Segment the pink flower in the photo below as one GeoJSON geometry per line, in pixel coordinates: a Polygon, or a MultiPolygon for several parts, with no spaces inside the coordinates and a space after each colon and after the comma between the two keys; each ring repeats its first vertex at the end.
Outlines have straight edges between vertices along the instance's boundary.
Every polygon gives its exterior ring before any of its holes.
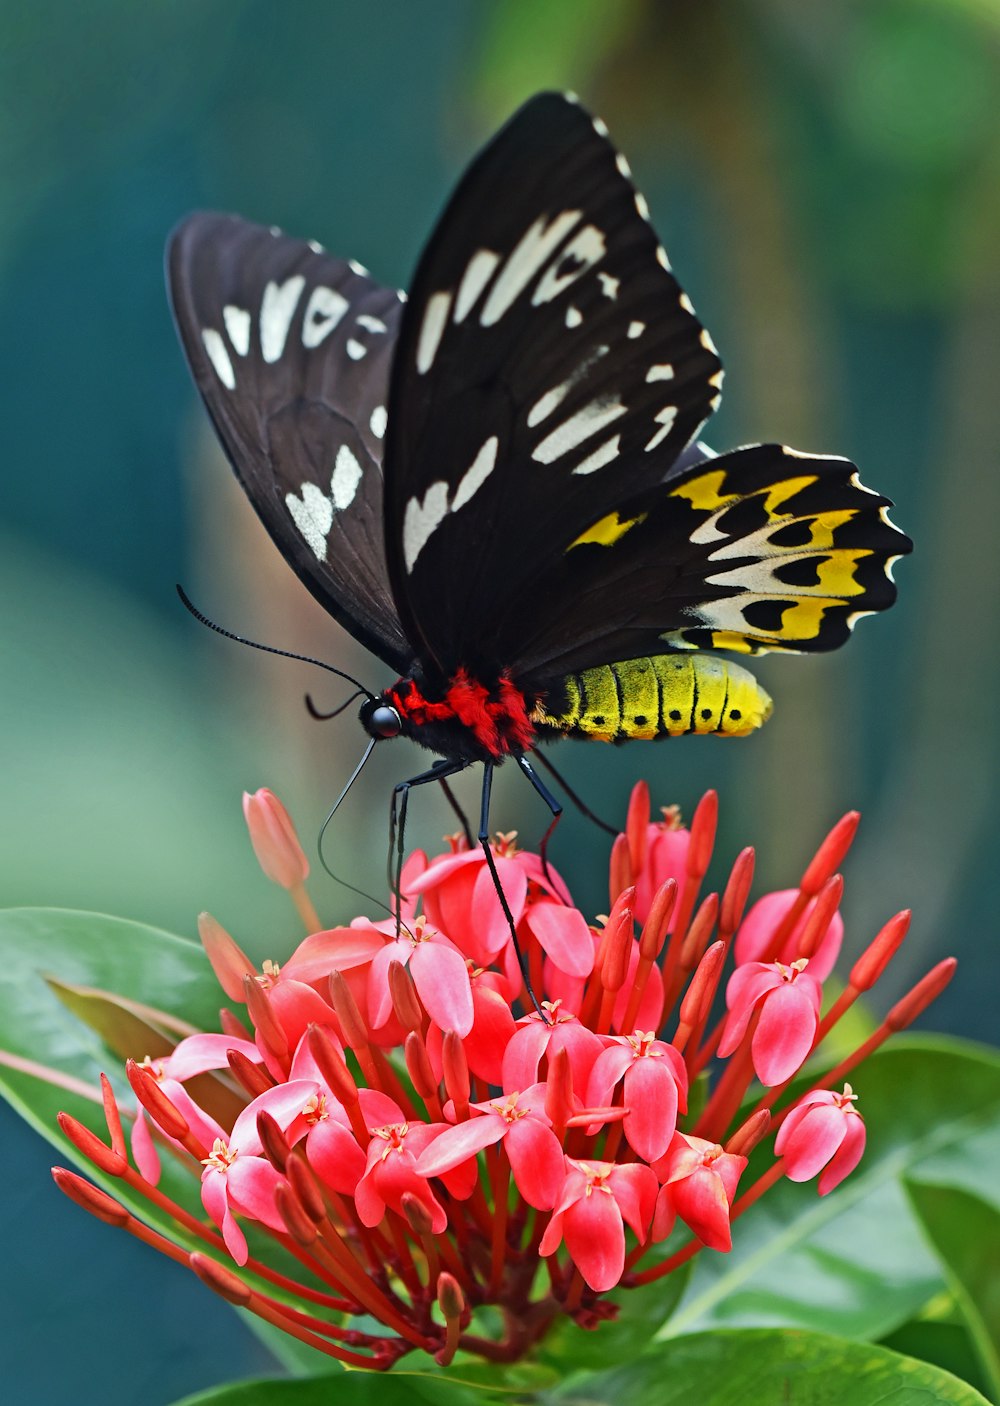
{"type": "Polygon", "coordinates": [[[388,941],[373,959],[369,975],[369,1018],[374,1029],[383,1026],[393,1012],[387,973],[390,962],[396,961],[408,967],[419,996],[432,1020],[443,1030],[453,1030],[460,1036],[468,1035],[473,1026],[474,1010],[468,966],[458,947],[442,934],[419,919],[414,923],[412,936],[404,930],[399,938],[388,941]]]}
{"type": "MultiPolygon", "coordinates": [[[[510,940],[509,926],[496,893],[494,882],[481,847],[448,854],[434,861],[405,887],[409,898],[422,896],[427,919],[450,937],[478,965],[489,966],[510,940]]],[[[567,889],[550,865],[547,876],[538,856],[517,849],[514,833],[499,836],[494,846],[494,861],[512,917],[517,925],[536,896],[548,895],[564,905],[569,902],[567,889]]]]}
{"type": "MultiPolygon", "coordinates": [[[[355,1205],[362,1223],[370,1228],[378,1225],[384,1217],[387,1206],[405,1216],[403,1197],[413,1197],[429,1216],[432,1234],[442,1234],[449,1220],[444,1208],[429,1186],[428,1178],[417,1171],[417,1159],[445,1125],[420,1123],[412,1125],[403,1122],[375,1129],[368,1150],[365,1170],[355,1190],[355,1205]]],[[[460,1197],[470,1194],[478,1171],[473,1163],[471,1179],[464,1166],[440,1175],[451,1193],[460,1197]]]]}
{"type": "Polygon", "coordinates": [[[653,1162],[666,1152],[675,1130],[678,1111],[687,1112],[687,1071],[682,1058],[673,1047],[655,1038],[653,1033],[637,1033],[629,1037],[617,1036],[595,1061],[587,1084],[586,1103],[593,1108],[611,1104],[614,1088],[623,1080],[624,1132],[629,1145],[646,1161],[653,1162]]]}
{"type": "Polygon", "coordinates": [[[544,1003],[545,1021],[535,1011],[518,1021],[518,1028],[508,1044],[503,1061],[503,1086],[506,1091],[515,1091],[527,1088],[538,1081],[540,1064],[544,1056],[550,1062],[564,1048],[567,1053],[575,1087],[581,1090],[586,1088],[594,1063],[604,1048],[603,1040],[571,1014],[562,1012],[556,1005],[544,1003]]]}
{"type": "Polygon", "coordinates": [[[669,1234],[677,1214],[705,1245],[713,1249],[727,1251],[731,1249],[730,1209],[742,1171],[747,1165],[747,1157],[725,1153],[721,1146],[701,1138],[676,1132],[666,1155],[653,1164],[653,1170],[663,1184],[657,1202],[652,1238],[659,1241],[669,1234]]]}
{"type": "MultiPolygon", "coordinates": [[[[681,825],[674,810],[666,810],[663,820],[645,824],[644,858],[632,876],[635,888],[634,911],[637,922],[643,923],[648,915],[653,898],[664,882],[672,877],[681,888],[685,877],[690,839],[690,831],[681,825]]],[[[668,926],[668,932],[672,930],[672,921],[668,926]]]]}
{"type": "Polygon", "coordinates": [[[237,1119],[228,1138],[220,1130],[204,1163],[201,1191],[204,1208],[222,1232],[227,1248],[237,1264],[244,1265],[249,1257],[246,1239],[234,1218],[235,1211],[278,1231],[284,1231],[285,1226],[275,1204],[276,1191],[283,1179],[273,1166],[261,1156],[262,1146],[257,1128],[257,1118],[260,1112],[268,1112],[283,1130],[301,1116],[306,1105],[316,1097],[317,1087],[311,1081],[299,1080],[273,1088],[249,1103],[237,1119]]]}
{"type": "MultiPolygon", "coordinates": [[[[799,891],[791,889],[764,894],[748,911],[735,938],[734,954],[737,965],[764,960],[774,935],[796,900],[799,891]]],[[[824,935],[808,960],[810,974],[821,982],[828,977],[839,955],[844,931],[843,921],[838,910],[834,913],[824,935]]],[[[773,953],[770,959],[790,964],[799,956],[799,941],[817,903],[814,897],[806,906],[802,915],[778,951],[773,953]]]]}
{"type": "Polygon", "coordinates": [[[521,1093],[512,1093],[502,1100],[475,1104],[471,1107],[478,1116],[441,1131],[419,1157],[416,1168],[418,1174],[428,1177],[439,1176],[463,1165],[474,1164],[477,1153],[503,1140],[515,1183],[527,1203],[542,1211],[555,1206],[565,1179],[564,1159],[560,1143],[551,1130],[551,1123],[545,1112],[545,1084],[537,1084],[521,1093]]]}
{"type": "Polygon", "coordinates": [[[852,1105],[857,1096],[846,1083],[842,1094],[825,1090],[808,1093],[790,1110],[778,1132],[775,1142],[775,1152],[784,1158],[784,1172],[792,1182],[809,1180],[823,1169],[818,1186],[819,1195],[827,1195],[857,1166],[864,1152],[866,1133],[864,1120],[852,1105]]]}
{"type": "Polygon", "coordinates": [[[779,962],[767,963],[751,962],[737,968],[728,982],[726,998],[730,1013],[718,1050],[719,1057],[726,1057],[735,1051],[743,1039],[752,1017],[757,1014],[759,1018],[750,1043],[754,1069],[763,1085],[771,1086],[784,1082],[798,1070],[812,1049],[818,1026],[822,987],[806,970],[807,959],[799,959],[787,966],[779,962]]]}
{"type": "MultiPolygon", "coordinates": [[[[839,865],[858,819],[849,815],[832,830],[794,890],[767,895],[739,923],[752,876],[753,851],[742,851],[719,898],[699,896],[714,844],[718,801],[711,791],[695,809],[690,834],[670,822],[650,826],[648,790],[639,784],[611,859],[609,917],[590,925],[542,864],[502,836],[494,850],[540,1010],[533,1010],[483,854],[460,849],[431,862],[419,851],[406,861],[400,915],[323,930],[301,888],[291,896],[310,933],[280,966],[269,959],[259,971],[213,919],[200,920],[204,945],[231,1007],[222,1012],[224,1034],[193,1033],[162,1059],[126,1068],[140,1107],[132,1135],[133,1171],[123,1121],[106,1080],[101,1095],[111,1143],[64,1114],[59,1127],[106,1177],[120,1177],[166,1221],[157,1148],[166,1140],[182,1166],[201,1170],[201,1198],[237,1265],[195,1254],[186,1261],[218,1291],[352,1367],[386,1368],[417,1346],[446,1363],[459,1346],[493,1359],[497,1348],[478,1337],[494,1321],[523,1323],[533,1346],[563,1313],[590,1328],[609,1312],[600,1295],[666,1277],[699,1252],[729,1250],[732,1218],[783,1175],[795,1181],[817,1176],[824,1195],[857,1165],[866,1135],[850,1091],[809,1093],[790,1109],[759,1086],[783,1084],[813,1050],[819,1034],[820,982],[841,936],[839,865]],[[242,1220],[255,1221],[259,1260],[246,1283],[235,1270],[248,1260],[242,1220]],[[735,952],[722,1037],[711,1007],[735,952]],[[653,1250],[681,1218],[693,1233],[665,1256],[653,1250]],[[738,1201],[737,1189],[754,1146],[761,1176],[738,1201]],[[288,1249],[301,1256],[307,1275],[297,1292],[288,1249]],[[655,911],[638,937],[636,920],[657,888],[655,911]],[[706,1086],[689,1112],[688,1085],[695,1076],[706,1086]],[[770,1166],[764,1140],[771,1126],[779,1129],[770,1166]],[[337,1324],[317,1337],[315,1325],[330,1313],[337,1324]],[[283,1257],[268,1261],[269,1236],[283,1257]],[[466,1333],[471,1308],[485,1310],[466,1333]]],[[[875,982],[906,934],[906,914],[892,918],[856,964],[822,1028],[833,1027],[857,995],[875,982]]],[[[948,981],[954,963],[942,962],[902,999],[860,1054],[919,1014],[948,981]]],[[[103,1219],[128,1226],[132,1212],[66,1171],[57,1184],[103,1219]]],[[[182,1219],[176,1240],[186,1256],[190,1223],[182,1219]]]]}
{"type": "Polygon", "coordinates": [[[638,1163],[624,1164],[576,1161],[567,1157],[565,1182],[562,1195],[539,1245],[539,1253],[544,1256],[552,1255],[564,1240],[569,1255],[590,1288],[596,1292],[604,1292],[617,1285],[623,1273],[625,1252],[625,1223],[630,1227],[640,1242],[646,1239],[657,1196],[656,1178],[649,1167],[638,1163]]]}

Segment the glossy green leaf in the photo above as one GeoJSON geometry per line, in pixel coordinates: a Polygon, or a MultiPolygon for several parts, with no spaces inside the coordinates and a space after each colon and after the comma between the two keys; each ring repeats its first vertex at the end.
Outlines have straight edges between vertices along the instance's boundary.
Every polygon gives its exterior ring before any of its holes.
{"type": "Polygon", "coordinates": [[[854,1081],[868,1128],[868,1147],[859,1169],[832,1196],[818,1198],[814,1184],[779,1183],[736,1224],[731,1255],[699,1255],[689,1294],[663,1332],[672,1335],[714,1326],[776,1325],[837,1331],[852,1338],[877,1339],[914,1317],[943,1284],[939,1263],[924,1240],[901,1179],[934,1167],[936,1180],[966,1182],[982,1173],[975,1142],[1000,1126],[1000,1058],[992,1051],[950,1040],[909,1037],[889,1045],[859,1071],[854,1081]]]}
{"type": "MultiPolygon", "coordinates": [[[[262,1380],[232,1384],[187,1397],[173,1406],[332,1406],[426,1406],[474,1406],[480,1398],[479,1391],[457,1380],[438,1375],[402,1372],[382,1373],[351,1371],[303,1380],[262,1380]]],[[[502,1390],[502,1383],[497,1379],[497,1389],[502,1390]]]]}
{"type": "Polygon", "coordinates": [[[550,1400],[584,1402],[590,1406],[692,1406],[820,1406],[947,1406],[989,1406],[985,1398],[965,1383],[938,1368],[881,1348],[815,1332],[764,1330],[725,1330],[676,1339],[632,1362],[606,1372],[569,1381],[550,1400]]]}
{"type": "MultiPolygon", "coordinates": [[[[906,1184],[910,1197],[929,1240],[937,1251],[979,1357],[982,1368],[995,1396],[1000,1398],[1000,1214],[994,1206],[963,1189],[911,1180],[906,1184]]],[[[985,1164],[992,1169],[992,1181],[996,1180],[995,1162],[985,1164]]]]}
{"type": "Polygon", "coordinates": [[[920,1359],[951,1373],[985,1394],[988,1386],[965,1323],[922,1318],[908,1322],[882,1340],[880,1345],[899,1353],[920,1359]]]}
{"type": "MultiPolygon", "coordinates": [[[[92,1175],[92,1169],[58,1131],[55,1114],[64,1109],[107,1139],[99,1099],[99,1074],[106,1071],[129,1109],[135,1102],[123,1079],[121,1062],[67,1004],[65,988],[105,990],[205,1030],[217,1028],[220,992],[205,955],[196,943],[147,926],[102,915],[50,909],[15,909],[0,911],[0,959],[7,978],[0,987],[0,1093],[67,1159],[92,1175]],[[56,994],[57,981],[63,985],[63,998],[56,994]]],[[[200,1207],[196,1181],[165,1157],[163,1189],[190,1207],[200,1207]]],[[[145,1203],[130,1200],[117,1183],[104,1183],[114,1194],[152,1221],[145,1203]]],[[[147,1050],[138,1047],[131,1052],[141,1061],[147,1050]]]]}

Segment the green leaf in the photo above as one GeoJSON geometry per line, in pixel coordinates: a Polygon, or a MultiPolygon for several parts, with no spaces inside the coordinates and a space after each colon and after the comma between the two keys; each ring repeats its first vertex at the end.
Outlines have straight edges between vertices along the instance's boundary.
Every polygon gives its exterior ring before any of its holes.
{"type": "Polygon", "coordinates": [[[381,1373],[357,1371],[345,1372],[302,1380],[262,1380],[236,1383],[187,1397],[173,1406],[332,1406],[424,1406],[476,1406],[480,1391],[439,1375],[401,1372],[381,1373]]]}
{"type": "MultiPolygon", "coordinates": [[[[205,1029],[217,1028],[220,992],[205,955],[197,944],[148,926],[102,915],[50,909],[0,910],[0,958],[6,978],[0,986],[0,1094],[66,1158],[98,1180],[102,1180],[59,1131],[54,1118],[63,1109],[108,1140],[100,1104],[99,1073],[107,1072],[128,1109],[135,1105],[123,1077],[121,1061],[67,1005],[67,989],[87,988],[111,991],[129,1001],[205,1029]]],[[[162,1189],[191,1209],[201,1210],[196,1180],[165,1157],[162,1189]]],[[[157,1223],[146,1202],[129,1197],[118,1182],[101,1183],[150,1223],[157,1223]]],[[[133,1054],[140,1060],[147,1051],[136,1048],[133,1054]]]]}
{"type": "Polygon", "coordinates": [[[947,1371],[973,1386],[977,1390],[985,1393],[987,1385],[965,1323],[920,1318],[907,1323],[882,1340],[881,1345],[899,1353],[920,1359],[947,1371]]]}
{"type": "Polygon", "coordinates": [[[592,1406],[688,1406],[772,1406],[887,1406],[946,1406],[988,1406],[986,1399],[965,1383],[938,1368],[881,1348],[815,1332],[764,1330],[725,1330],[677,1339],[617,1369],[567,1382],[549,1400],[583,1402],[592,1406]]]}
{"type": "Polygon", "coordinates": [[[734,1226],[734,1250],[727,1256],[703,1253],[698,1257],[689,1295],[663,1332],[672,1336],[714,1326],[783,1326],[832,1330],[854,1338],[877,1339],[914,1317],[944,1285],[940,1265],[923,1238],[902,1178],[933,1167],[936,1180],[978,1185],[984,1164],[976,1153],[977,1139],[994,1137],[1000,1122],[1000,1058],[993,1052],[959,1041],[911,1037],[892,1043],[861,1068],[855,1081],[868,1130],[868,1147],[859,1169],[832,1196],[818,1198],[814,1185],[797,1186],[783,1180],[734,1226]]]}
{"type": "MultiPolygon", "coordinates": [[[[910,1179],[906,1185],[927,1237],[937,1251],[994,1395],[1000,1399],[1000,1266],[997,1261],[1000,1244],[1000,1212],[981,1198],[954,1186],[929,1184],[910,1179]]],[[[997,1165],[995,1161],[984,1165],[993,1168],[997,1165]]]]}

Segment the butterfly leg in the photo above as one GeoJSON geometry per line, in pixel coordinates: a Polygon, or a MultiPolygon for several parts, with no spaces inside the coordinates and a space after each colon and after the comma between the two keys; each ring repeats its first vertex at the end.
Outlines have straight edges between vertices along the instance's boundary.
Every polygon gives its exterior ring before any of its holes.
{"type": "Polygon", "coordinates": [[[392,790],[390,810],[389,849],[387,860],[387,876],[390,889],[396,900],[396,924],[398,938],[402,925],[402,904],[401,877],[405,848],[405,826],[409,794],[411,788],[437,781],[442,781],[464,769],[467,762],[441,759],[426,771],[397,784],[392,790]]]}
{"type": "Polygon", "coordinates": [[[468,819],[445,779],[440,776],[439,781],[443,792],[449,804],[459,821],[468,847],[472,849],[474,842],[471,827],[468,819]]]}
{"type": "Polygon", "coordinates": [[[484,766],[480,816],[479,841],[484,853],[497,895],[509,927],[518,963],[528,995],[536,1011],[548,1023],[548,1018],[542,1010],[531,984],[527,962],[517,939],[515,922],[500,880],[490,843],[489,826],[489,813],[494,765],[487,761],[484,766]]]}
{"type": "MultiPolygon", "coordinates": [[[[563,813],[563,808],[542,781],[526,757],[521,753],[514,757],[517,764],[549,809],[552,817],[539,845],[539,852],[545,876],[558,894],[560,891],[549,869],[547,854],[548,845],[563,813]]],[[[560,894],[564,902],[568,901],[565,895],[560,894]]]]}
{"type": "Polygon", "coordinates": [[[584,817],[590,820],[611,836],[616,837],[619,832],[617,828],[606,822],[593,812],[567,782],[564,777],[541,751],[536,749],[534,753],[535,758],[553,777],[571,802],[584,817]]]}

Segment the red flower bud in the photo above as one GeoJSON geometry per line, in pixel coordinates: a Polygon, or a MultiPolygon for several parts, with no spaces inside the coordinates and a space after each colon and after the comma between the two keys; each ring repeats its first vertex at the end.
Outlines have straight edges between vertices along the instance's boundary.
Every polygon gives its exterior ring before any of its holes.
{"type": "Polygon", "coordinates": [[[258,861],[265,875],[275,883],[289,890],[300,886],[309,875],[309,864],[300,844],[292,822],[284,806],[270,790],[263,788],[253,794],[243,793],[243,809],[251,840],[258,861]]]}

